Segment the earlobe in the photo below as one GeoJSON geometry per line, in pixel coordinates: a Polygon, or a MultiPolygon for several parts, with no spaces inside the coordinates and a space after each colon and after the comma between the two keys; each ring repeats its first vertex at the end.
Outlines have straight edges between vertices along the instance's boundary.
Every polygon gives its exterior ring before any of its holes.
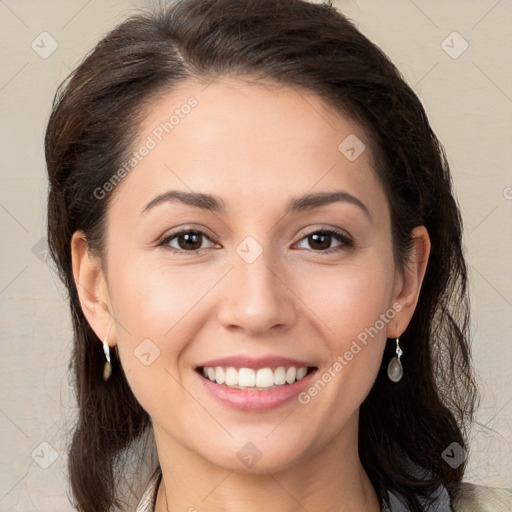
{"type": "Polygon", "coordinates": [[[89,250],[87,240],[83,231],[76,231],[73,235],[71,241],[72,268],[74,280],[82,310],[89,324],[101,341],[109,333],[109,346],[115,345],[115,328],[112,316],[107,284],[101,264],[100,256],[93,256],[89,250]]]}
{"type": "Polygon", "coordinates": [[[407,262],[404,267],[399,284],[401,284],[395,294],[394,302],[400,304],[401,308],[400,313],[397,317],[396,324],[400,332],[389,332],[388,337],[392,338],[398,336],[405,331],[412,317],[417,305],[421,288],[426,271],[430,252],[431,244],[427,229],[423,226],[419,226],[413,229],[413,238],[411,251],[407,262]]]}

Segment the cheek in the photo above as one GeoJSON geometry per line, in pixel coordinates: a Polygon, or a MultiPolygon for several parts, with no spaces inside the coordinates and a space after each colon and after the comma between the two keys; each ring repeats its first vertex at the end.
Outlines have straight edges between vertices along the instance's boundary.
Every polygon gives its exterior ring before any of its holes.
{"type": "Polygon", "coordinates": [[[332,347],[339,345],[340,350],[349,342],[376,325],[378,332],[385,337],[386,332],[385,324],[393,319],[388,315],[384,323],[378,320],[391,306],[390,302],[393,290],[393,284],[391,266],[377,259],[371,264],[362,264],[333,267],[314,272],[305,273],[295,281],[300,288],[300,297],[304,297],[304,302],[311,311],[312,316],[316,316],[323,326],[332,347]]]}
{"type": "Polygon", "coordinates": [[[196,317],[201,313],[202,300],[215,285],[219,278],[216,272],[201,272],[186,266],[170,268],[161,262],[125,260],[109,273],[109,284],[112,306],[116,316],[116,331],[119,357],[130,388],[141,405],[152,417],[164,417],[168,410],[175,410],[188,400],[183,390],[183,375],[179,366],[187,366],[186,351],[201,329],[202,321],[196,317]]]}
{"type": "MultiPolygon", "coordinates": [[[[328,353],[327,367],[318,375],[330,390],[324,403],[329,403],[338,410],[350,411],[362,402],[371,388],[378,372],[387,338],[386,331],[388,324],[393,325],[396,312],[391,303],[392,293],[392,265],[377,259],[370,265],[354,265],[329,269],[329,272],[320,272],[315,275],[309,274],[296,282],[302,282],[300,296],[304,298],[310,312],[309,318],[317,318],[316,323],[322,334],[324,346],[328,353]]],[[[317,389],[323,389],[321,382],[317,389]]]]}
{"type": "Polygon", "coordinates": [[[199,322],[191,321],[194,311],[198,310],[202,299],[215,285],[218,280],[218,274],[199,272],[189,268],[169,268],[162,264],[140,261],[126,260],[109,273],[109,283],[111,303],[116,319],[116,336],[121,362],[128,379],[136,394],[153,385],[155,379],[161,378],[164,369],[175,375],[179,374],[176,370],[184,351],[201,327],[199,322]]]}
{"type": "Polygon", "coordinates": [[[151,338],[157,344],[164,348],[169,339],[179,340],[175,333],[180,332],[181,325],[188,322],[181,322],[191,313],[201,300],[215,286],[219,276],[214,272],[203,272],[189,267],[169,266],[159,262],[142,261],[127,261],[113,272],[110,278],[111,296],[113,308],[126,329],[120,332],[120,342],[130,339],[130,343],[135,343],[144,338],[151,338]]]}

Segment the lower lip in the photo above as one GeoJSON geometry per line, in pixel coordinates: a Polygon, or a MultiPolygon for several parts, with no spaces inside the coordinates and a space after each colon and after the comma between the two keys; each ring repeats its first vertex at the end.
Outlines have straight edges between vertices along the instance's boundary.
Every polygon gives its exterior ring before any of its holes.
{"type": "Polygon", "coordinates": [[[310,385],[311,380],[318,370],[314,369],[311,373],[307,374],[304,378],[292,384],[283,385],[274,389],[261,391],[255,389],[241,390],[218,384],[196,372],[203,385],[206,389],[213,397],[229,407],[242,411],[265,411],[277,408],[292,400],[310,385]]]}

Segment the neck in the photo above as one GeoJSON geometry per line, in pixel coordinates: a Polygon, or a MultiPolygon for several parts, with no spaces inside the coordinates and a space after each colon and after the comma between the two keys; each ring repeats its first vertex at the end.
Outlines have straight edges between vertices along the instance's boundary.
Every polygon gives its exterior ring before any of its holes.
{"type": "Polygon", "coordinates": [[[310,512],[380,512],[380,504],[376,493],[359,459],[357,451],[357,417],[353,425],[346,425],[341,434],[320,449],[312,452],[304,450],[304,455],[291,466],[274,471],[243,473],[215,465],[171,439],[155,425],[155,437],[163,478],[157,497],[156,512],[194,511],[251,512],[269,511],[292,512],[303,510],[310,512]]]}

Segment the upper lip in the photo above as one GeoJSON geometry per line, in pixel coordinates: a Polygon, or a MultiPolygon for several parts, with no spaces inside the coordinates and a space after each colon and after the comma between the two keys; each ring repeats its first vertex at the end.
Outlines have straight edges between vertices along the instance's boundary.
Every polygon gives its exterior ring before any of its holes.
{"type": "Polygon", "coordinates": [[[313,364],[303,361],[286,357],[274,356],[267,356],[255,358],[244,355],[234,355],[226,357],[210,360],[200,364],[197,368],[206,367],[228,367],[243,368],[241,367],[256,369],[268,367],[275,368],[282,366],[283,367],[313,367],[313,364]]]}

